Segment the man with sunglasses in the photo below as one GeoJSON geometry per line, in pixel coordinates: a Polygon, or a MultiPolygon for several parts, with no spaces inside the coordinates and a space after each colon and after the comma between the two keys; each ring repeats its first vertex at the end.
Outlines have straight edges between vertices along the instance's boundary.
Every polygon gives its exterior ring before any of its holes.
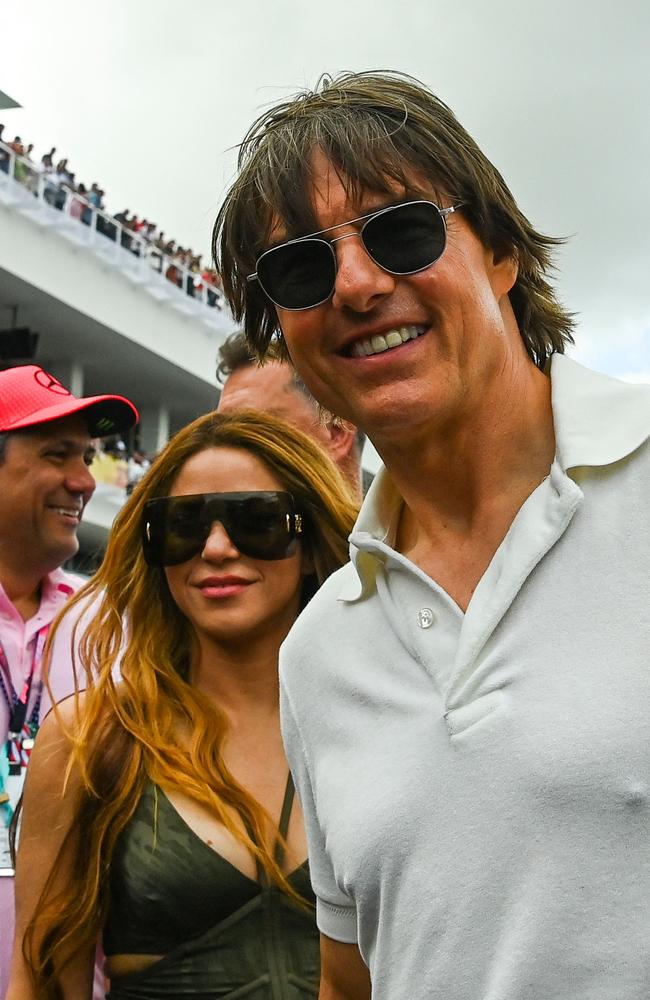
{"type": "Polygon", "coordinates": [[[534,231],[500,176],[448,108],[417,81],[394,74],[346,74],[265,112],[249,131],[240,155],[240,173],[216,221],[215,243],[226,296],[260,356],[280,329],[283,348],[318,401],[366,431],[387,466],[373,483],[351,537],[351,563],[328,581],[302,615],[282,649],[281,682],[283,732],[305,815],[322,940],[322,1000],[423,1000],[437,996],[449,1000],[643,1000],[650,990],[648,824],[650,813],[650,619],[648,496],[650,492],[650,387],[627,385],[585,369],[563,356],[574,324],[549,283],[555,240],[534,231]]]}

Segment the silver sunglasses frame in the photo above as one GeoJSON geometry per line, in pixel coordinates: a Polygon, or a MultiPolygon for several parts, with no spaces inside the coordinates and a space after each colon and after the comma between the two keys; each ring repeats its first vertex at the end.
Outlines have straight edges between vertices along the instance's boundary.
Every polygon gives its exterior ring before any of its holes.
{"type": "MultiPolygon", "coordinates": [[[[387,273],[399,276],[421,273],[438,261],[446,249],[447,233],[446,217],[458,211],[465,204],[461,202],[446,208],[441,208],[429,199],[417,199],[393,205],[334,226],[300,237],[295,238],[263,252],[257,260],[256,265],[264,258],[289,245],[309,241],[321,244],[328,248],[332,256],[336,275],[337,265],[334,244],[350,237],[362,237],[363,232],[369,222],[381,216],[399,209],[421,204],[433,205],[442,221],[444,233],[444,243],[440,254],[432,261],[422,267],[413,270],[397,271],[386,268],[375,259],[364,244],[364,248],[372,261],[387,273]],[[331,240],[317,239],[320,235],[360,222],[364,223],[358,231],[337,237],[331,240]]],[[[305,306],[292,308],[281,305],[267,292],[258,276],[258,270],[246,277],[247,282],[257,281],[266,297],[277,307],[284,311],[297,312],[317,307],[330,299],[334,291],[334,285],[327,296],[315,303],[305,306]]]]}

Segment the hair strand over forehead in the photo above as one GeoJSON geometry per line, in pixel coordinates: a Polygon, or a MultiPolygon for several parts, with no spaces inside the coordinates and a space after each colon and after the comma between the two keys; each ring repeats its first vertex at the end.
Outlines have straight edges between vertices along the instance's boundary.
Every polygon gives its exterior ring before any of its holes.
{"type": "Polygon", "coordinates": [[[509,297],[530,358],[542,368],[553,352],[562,352],[572,340],[573,317],[557,300],[551,281],[554,249],[564,241],[537,232],[519,209],[503,178],[444,103],[413,77],[386,71],[322,76],[313,91],[306,90],[265,110],[250,127],[241,145],[238,160],[239,173],[221,207],[213,230],[213,254],[223,280],[224,290],[236,320],[243,323],[248,340],[260,358],[267,353],[278,327],[276,311],[255,282],[247,282],[246,276],[254,271],[257,258],[269,244],[273,227],[279,224],[290,237],[318,230],[311,199],[313,153],[320,150],[340,176],[353,203],[365,192],[394,195],[396,188],[408,193],[421,193],[418,183],[448,198],[463,202],[463,213],[484,245],[500,257],[511,256],[517,260],[518,277],[509,297]]]}

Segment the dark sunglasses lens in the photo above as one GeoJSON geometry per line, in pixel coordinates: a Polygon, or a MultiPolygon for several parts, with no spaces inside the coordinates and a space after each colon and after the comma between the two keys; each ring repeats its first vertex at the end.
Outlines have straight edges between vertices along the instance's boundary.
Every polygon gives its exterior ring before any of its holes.
{"type": "Polygon", "coordinates": [[[187,498],[163,498],[150,501],[145,508],[143,548],[146,561],[151,565],[163,566],[176,565],[186,561],[194,556],[203,547],[210,528],[206,526],[203,514],[205,504],[201,497],[189,497],[187,498]]]}
{"type": "Polygon", "coordinates": [[[279,306],[290,310],[308,308],[326,300],[332,292],[335,279],[335,264],[332,250],[325,241],[309,239],[282,245],[263,254],[257,262],[258,281],[266,295],[279,306]]]}
{"type": "Polygon", "coordinates": [[[297,550],[297,542],[295,533],[293,500],[289,493],[267,491],[253,494],[217,495],[208,494],[186,497],[160,498],[151,501],[145,506],[143,529],[143,553],[148,564],[154,566],[171,566],[183,563],[202,551],[214,522],[219,521],[235,546],[242,554],[255,558],[274,560],[287,558],[297,550]]]}
{"type": "Polygon", "coordinates": [[[297,547],[293,525],[293,510],[290,497],[286,495],[276,495],[271,494],[254,496],[229,503],[224,514],[224,526],[234,544],[242,554],[255,558],[274,560],[286,558],[294,553],[297,547]]]}
{"type": "Polygon", "coordinates": [[[412,204],[397,206],[368,221],[362,232],[364,245],[372,258],[383,268],[394,274],[414,273],[431,265],[441,256],[445,248],[446,236],[444,221],[435,205],[428,202],[417,202],[412,204]]]}

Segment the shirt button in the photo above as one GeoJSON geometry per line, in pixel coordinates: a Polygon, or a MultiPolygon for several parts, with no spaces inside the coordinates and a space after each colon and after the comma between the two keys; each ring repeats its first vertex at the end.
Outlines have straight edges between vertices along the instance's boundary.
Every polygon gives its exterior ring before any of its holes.
{"type": "Polygon", "coordinates": [[[432,609],[428,608],[422,608],[417,613],[418,626],[423,629],[428,629],[433,625],[434,619],[434,615],[432,609]]]}

